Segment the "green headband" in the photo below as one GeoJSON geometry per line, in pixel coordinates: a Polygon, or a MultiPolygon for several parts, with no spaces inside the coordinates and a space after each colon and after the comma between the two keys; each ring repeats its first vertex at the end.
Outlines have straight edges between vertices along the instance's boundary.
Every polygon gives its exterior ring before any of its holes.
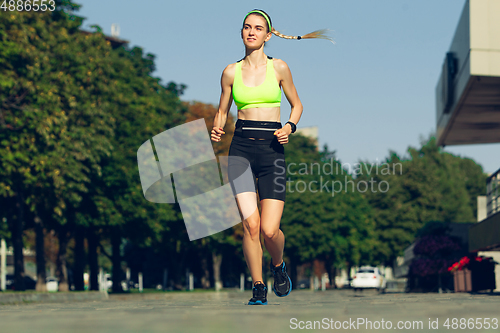
{"type": "Polygon", "coordinates": [[[272,29],[270,21],[267,15],[263,12],[259,10],[252,10],[254,11],[250,11],[246,16],[245,15],[244,22],[248,16],[249,15],[253,13],[258,13],[262,15],[266,20],[268,24],[269,28],[269,32],[271,32],[272,29]]]}

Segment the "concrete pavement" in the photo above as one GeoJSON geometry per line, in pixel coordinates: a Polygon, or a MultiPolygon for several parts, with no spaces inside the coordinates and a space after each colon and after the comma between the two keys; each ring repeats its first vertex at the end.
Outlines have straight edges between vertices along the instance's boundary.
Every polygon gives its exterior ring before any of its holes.
{"type": "Polygon", "coordinates": [[[93,291],[77,292],[33,292],[27,291],[25,292],[0,292],[0,305],[24,303],[41,302],[45,303],[50,302],[54,302],[58,303],[63,302],[77,302],[98,300],[107,299],[109,294],[106,292],[93,291]]]}
{"type": "Polygon", "coordinates": [[[388,331],[427,332],[500,332],[500,294],[470,294],[466,293],[432,294],[393,293],[379,294],[375,291],[332,290],[324,291],[295,290],[288,296],[280,299],[273,294],[268,295],[268,306],[251,306],[245,305],[251,296],[251,291],[239,292],[235,291],[178,293],[112,295],[106,300],[59,303],[35,303],[0,306],[0,331],[12,333],[23,332],[223,332],[244,332],[347,331],[372,332],[388,331]],[[447,317],[449,326],[445,326],[447,317]]]}

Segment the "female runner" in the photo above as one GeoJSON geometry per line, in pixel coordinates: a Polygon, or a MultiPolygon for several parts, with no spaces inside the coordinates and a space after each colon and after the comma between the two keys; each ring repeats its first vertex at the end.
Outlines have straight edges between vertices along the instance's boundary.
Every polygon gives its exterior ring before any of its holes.
{"type": "MultiPolygon", "coordinates": [[[[264,53],[265,42],[269,41],[273,33],[280,37],[290,39],[315,38],[327,38],[320,30],[304,36],[285,36],[274,29],[268,14],[261,10],[252,10],[245,17],[241,33],[245,49],[245,57],[236,63],[228,65],[222,73],[221,84],[222,89],[218,111],[215,116],[211,139],[216,142],[220,141],[233,98],[238,109],[238,118],[229,152],[229,175],[231,179],[231,171],[236,169],[230,157],[241,157],[247,160],[250,165],[258,192],[261,208],[261,215],[257,209],[243,215],[243,225],[244,229],[243,246],[244,255],[254,283],[253,294],[248,305],[267,305],[267,288],[263,281],[262,272],[262,259],[263,253],[259,237],[262,232],[265,246],[272,258],[270,265],[274,278],[273,292],[278,296],[283,297],[289,295],[292,288],[291,280],[287,273],[283,255],[285,236],[279,228],[284,206],[286,189],[286,166],[283,145],[287,143],[289,135],[294,132],[302,114],[303,108],[292,79],[291,71],[283,60],[271,58],[264,53]],[[291,114],[288,122],[282,127],[280,119],[281,87],[291,106],[291,114]]],[[[239,189],[236,194],[237,203],[241,212],[249,207],[256,207],[256,193],[239,189]]]]}

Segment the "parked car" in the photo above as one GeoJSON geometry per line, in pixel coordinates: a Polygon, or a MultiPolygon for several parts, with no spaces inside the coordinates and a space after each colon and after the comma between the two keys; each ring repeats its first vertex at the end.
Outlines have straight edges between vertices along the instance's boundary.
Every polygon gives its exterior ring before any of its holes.
{"type": "MultiPolygon", "coordinates": [[[[127,282],[126,280],[122,280],[121,282],[121,286],[123,290],[128,290],[136,288],[138,288],[138,283],[137,283],[132,279],[128,281],[128,285],[127,287],[127,282]]],[[[111,288],[112,286],[112,280],[111,282],[111,288]]]]}
{"type": "Polygon", "coordinates": [[[309,289],[310,287],[310,279],[303,279],[299,281],[298,282],[298,289],[309,289]]]}
{"type": "Polygon", "coordinates": [[[46,280],[46,285],[47,291],[51,292],[55,292],[58,291],[58,279],[55,277],[47,277],[46,280]]]}
{"type": "MultiPolygon", "coordinates": [[[[24,277],[25,290],[34,290],[36,287],[36,281],[26,274],[24,277]]],[[[15,290],[15,286],[14,275],[10,274],[6,274],[6,289],[8,289],[15,290]]]]}
{"type": "Polygon", "coordinates": [[[347,278],[344,282],[342,286],[340,287],[343,288],[347,289],[352,288],[351,284],[353,279],[351,278],[347,278]]]}
{"type": "MultiPolygon", "coordinates": [[[[104,284],[103,289],[110,290],[108,289],[112,289],[113,283],[111,274],[107,273],[105,273],[103,277],[104,280],[103,283],[104,284]]],[[[101,282],[99,280],[98,282],[99,286],[101,282]]]]}
{"type": "Polygon", "coordinates": [[[6,288],[7,290],[12,289],[13,289],[14,283],[14,275],[7,274],[6,277],[6,288]]]}
{"type": "Polygon", "coordinates": [[[377,289],[382,292],[385,292],[387,282],[384,276],[377,267],[364,266],[359,269],[353,277],[351,282],[351,286],[355,291],[364,289],[371,288],[377,289]]]}
{"type": "Polygon", "coordinates": [[[106,278],[105,285],[106,289],[112,289],[113,285],[113,283],[112,278],[110,274],[105,274],[105,280],[106,278]]]}

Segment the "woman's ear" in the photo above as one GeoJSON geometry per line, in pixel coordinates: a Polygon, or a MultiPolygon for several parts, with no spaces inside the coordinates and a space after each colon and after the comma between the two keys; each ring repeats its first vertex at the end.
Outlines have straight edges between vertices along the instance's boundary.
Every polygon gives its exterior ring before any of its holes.
{"type": "Polygon", "coordinates": [[[272,36],[272,33],[270,32],[269,31],[265,40],[265,42],[269,41],[272,36]]]}

